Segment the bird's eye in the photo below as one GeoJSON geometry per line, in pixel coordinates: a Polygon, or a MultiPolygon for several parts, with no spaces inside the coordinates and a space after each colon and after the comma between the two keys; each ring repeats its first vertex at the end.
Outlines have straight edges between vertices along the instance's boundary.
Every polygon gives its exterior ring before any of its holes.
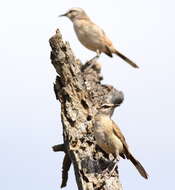
{"type": "Polygon", "coordinates": [[[71,13],[75,12],[75,10],[70,10],[69,13],[71,13]]]}
{"type": "Polygon", "coordinates": [[[106,109],[110,107],[109,105],[103,105],[102,108],[106,109]]]}

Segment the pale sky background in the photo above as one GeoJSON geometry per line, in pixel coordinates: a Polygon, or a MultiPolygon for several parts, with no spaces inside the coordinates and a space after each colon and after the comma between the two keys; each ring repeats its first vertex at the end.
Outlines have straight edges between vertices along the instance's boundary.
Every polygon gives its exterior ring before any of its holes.
{"type": "MultiPolygon", "coordinates": [[[[56,101],[53,89],[53,84],[56,74],[50,62],[50,48],[48,40],[55,32],[56,28],[60,29],[65,40],[69,41],[76,56],[84,62],[93,57],[94,53],[84,48],[78,41],[73,31],[72,24],[67,18],[58,18],[57,16],[66,12],[69,8],[76,7],[84,8],[94,21],[104,29],[118,49],[136,62],[140,67],[139,71],[134,69],[117,57],[110,58],[103,54],[99,60],[103,66],[102,71],[104,78],[104,83],[110,84],[125,93],[125,101],[115,113],[113,118],[119,125],[126,137],[127,141],[136,157],[146,168],[150,176],[149,180],[143,179],[129,161],[121,160],[119,164],[120,177],[124,190],[174,189],[175,151],[175,131],[174,127],[175,119],[174,109],[175,105],[175,52],[175,28],[174,24],[175,12],[175,4],[173,0],[109,0],[105,1],[99,0],[88,1],[80,0],[32,0],[28,1],[20,0],[13,1],[7,0],[0,3],[0,57],[1,61],[0,78],[1,95],[0,102],[1,127],[0,136],[0,189],[7,190],[33,190],[37,189],[48,190],[59,190],[61,182],[61,170],[63,153],[56,153],[52,152],[51,146],[62,142],[62,127],[60,121],[60,104],[56,101]]],[[[73,170],[71,170],[66,190],[77,189],[75,182],[73,170]]]]}

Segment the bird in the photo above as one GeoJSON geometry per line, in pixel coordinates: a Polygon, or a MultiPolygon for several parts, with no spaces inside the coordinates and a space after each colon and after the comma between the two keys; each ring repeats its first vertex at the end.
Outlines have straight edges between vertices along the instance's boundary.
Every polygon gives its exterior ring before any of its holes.
{"type": "Polygon", "coordinates": [[[97,54],[96,58],[98,58],[102,52],[103,53],[104,53],[110,57],[113,57],[113,54],[115,54],[125,61],[133,67],[135,68],[139,68],[139,66],[134,63],[134,62],[124,55],[114,47],[111,40],[107,37],[106,33],[97,25],[93,22],[91,20],[84,10],[81,8],[71,8],[69,11],[64,14],[60,15],[61,17],[64,16],[68,17],[71,21],[72,21],[75,32],[79,41],[87,48],[91,50],[96,52],[97,54]]]}
{"type": "Polygon", "coordinates": [[[97,145],[104,151],[108,154],[112,153],[114,157],[116,162],[111,172],[113,172],[115,169],[119,160],[119,156],[121,156],[124,160],[125,158],[131,161],[132,163],[136,168],[140,174],[140,175],[146,179],[148,179],[148,175],[146,171],[139,161],[134,158],[129,149],[124,136],[121,131],[117,125],[111,118],[112,115],[115,107],[119,105],[117,104],[106,104],[106,103],[101,105],[98,109],[98,111],[94,118],[94,134],[96,141],[97,145]]]}

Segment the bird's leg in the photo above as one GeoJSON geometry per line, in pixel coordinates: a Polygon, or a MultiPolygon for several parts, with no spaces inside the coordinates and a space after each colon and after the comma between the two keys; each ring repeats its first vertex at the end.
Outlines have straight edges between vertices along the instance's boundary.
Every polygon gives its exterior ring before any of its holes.
{"type": "MultiPolygon", "coordinates": [[[[108,175],[109,177],[112,176],[112,175],[115,170],[117,166],[117,164],[119,160],[119,156],[118,152],[115,156],[114,161],[113,159],[114,166],[113,166],[111,171],[109,172],[109,167],[112,168],[110,166],[105,169],[102,173],[102,175],[106,176],[105,175],[107,171],[108,172],[110,173],[108,175]]],[[[110,163],[110,165],[111,165],[111,164],[110,163]]]]}
{"type": "Polygon", "coordinates": [[[111,171],[110,170],[110,175],[112,175],[116,168],[118,161],[118,159],[115,159],[115,163],[111,171]]]}
{"type": "Polygon", "coordinates": [[[101,53],[97,48],[96,52],[96,56],[89,60],[88,62],[93,62],[97,61],[97,60],[100,56],[101,53]]]}
{"type": "Polygon", "coordinates": [[[119,160],[119,153],[117,151],[116,156],[114,160],[115,163],[111,171],[110,170],[110,175],[112,175],[116,168],[117,164],[119,160]]]}
{"type": "Polygon", "coordinates": [[[101,52],[97,49],[96,53],[97,53],[95,57],[94,57],[85,63],[89,65],[85,68],[89,70],[90,69],[94,66],[97,60],[98,59],[99,59],[101,52]]]}
{"type": "Polygon", "coordinates": [[[102,176],[106,178],[107,179],[109,179],[113,174],[113,173],[115,170],[117,166],[118,160],[116,157],[113,161],[114,162],[115,160],[115,163],[111,171],[109,173],[109,167],[108,167],[102,172],[102,176]],[[107,173],[107,174],[106,175],[106,173],[107,173]]]}
{"type": "Polygon", "coordinates": [[[96,54],[97,52],[97,55],[93,58],[98,59],[100,57],[101,53],[97,48],[96,54]]]}

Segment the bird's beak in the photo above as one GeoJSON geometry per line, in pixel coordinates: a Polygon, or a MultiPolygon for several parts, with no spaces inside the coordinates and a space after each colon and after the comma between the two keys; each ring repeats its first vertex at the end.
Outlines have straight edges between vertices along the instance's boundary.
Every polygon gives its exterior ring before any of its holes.
{"type": "Polygon", "coordinates": [[[66,14],[59,15],[59,17],[67,16],[68,13],[64,13],[66,14]]]}

